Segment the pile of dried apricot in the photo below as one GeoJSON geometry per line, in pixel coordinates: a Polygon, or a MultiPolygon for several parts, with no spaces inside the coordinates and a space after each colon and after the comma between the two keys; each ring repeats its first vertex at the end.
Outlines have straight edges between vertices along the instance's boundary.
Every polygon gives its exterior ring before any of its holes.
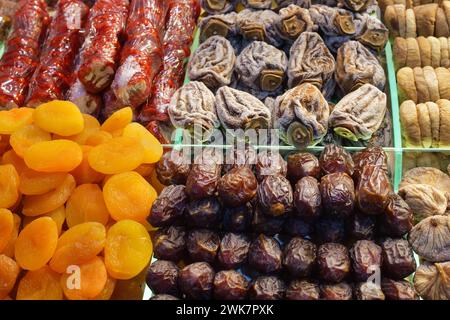
{"type": "Polygon", "coordinates": [[[151,182],[155,180],[154,165],[161,157],[164,150],[156,138],[140,124],[132,122],[132,109],[126,108],[120,109],[101,125],[95,117],[81,113],[73,103],[65,101],[54,101],[40,105],[36,109],[22,108],[0,112],[0,299],[94,299],[98,300],[136,298],[143,292],[144,275],[152,255],[152,243],[148,232],[151,226],[145,221],[158,194],[151,182]]]}

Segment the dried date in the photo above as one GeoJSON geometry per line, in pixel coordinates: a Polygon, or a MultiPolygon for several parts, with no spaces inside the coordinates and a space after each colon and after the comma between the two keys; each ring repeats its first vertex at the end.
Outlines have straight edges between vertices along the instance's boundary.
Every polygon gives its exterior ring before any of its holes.
{"type": "Polygon", "coordinates": [[[220,199],[225,206],[234,207],[241,206],[253,199],[256,194],[258,185],[256,178],[250,168],[244,166],[242,167],[235,168],[223,176],[221,178],[218,183],[218,194],[220,199]]]}
{"type": "Polygon", "coordinates": [[[190,163],[190,159],[187,159],[180,151],[172,150],[164,154],[161,159],[157,164],[155,168],[158,180],[164,185],[168,185],[177,184],[184,185],[186,181],[191,168],[190,163]]]}
{"type": "Polygon", "coordinates": [[[417,300],[418,298],[416,293],[414,289],[408,281],[404,280],[400,280],[398,281],[386,278],[381,280],[381,288],[385,296],[386,300],[417,300]]]}
{"type": "Polygon", "coordinates": [[[319,160],[313,154],[307,153],[298,153],[300,152],[288,155],[287,160],[287,176],[292,183],[295,183],[302,178],[309,176],[318,179],[320,178],[320,169],[319,160]]]}
{"type": "Polygon", "coordinates": [[[149,268],[146,275],[146,282],[150,289],[156,294],[167,294],[175,296],[178,296],[178,285],[179,269],[176,264],[170,261],[158,260],[153,262],[149,268]]]}
{"type": "Polygon", "coordinates": [[[291,186],[288,180],[284,177],[280,175],[276,175],[272,176],[267,176],[258,186],[258,202],[260,206],[264,213],[271,216],[276,217],[282,216],[292,211],[293,203],[293,191],[291,186]]]}
{"type": "Polygon", "coordinates": [[[385,300],[385,296],[379,285],[369,281],[370,282],[365,282],[359,283],[355,285],[354,294],[357,300],[385,300]]]}
{"type": "Polygon", "coordinates": [[[202,261],[207,262],[212,264],[215,260],[219,247],[220,243],[220,239],[217,233],[209,230],[203,229],[199,229],[197,230],[191,230],[188,234],[186,241],[186,245],[189,256],[192,261],[202,261]]]}
{"type": "Polygon", "coordinates": [[[354,172],[355,165],[351,156],[344,148],[333,144],[329,144],[324,147],[323,153],[322,151],[319,161],[323,176],[324,175],[341,172],[346,173],[350,176],[352,176],[354,172]]]}
{"type": "Polygon", "coordinates": [[[158,294],[153,296],[148,300],[156,300],[165,301],[176,300],[180,300],[180,299],[171,295],[165,294],[158,294]]]}
{"type": "Polygon", "coordinates": [[[330,242],[341,243],[345,241],[346,234],[346,230],[345,221],[340,218],[326,217],[322,217],[316,222],[315,229],[316,241],[321,244],[330,242]]]}
{"type": "Polygon", "coordinates": [[[185,267],[180,271],[179,280],[179,287],[182,293],[184,293],[188,299],[203,300],[207,300],[211,299],[212,295],[213,288],[213,284],[215,273],[213,269],[208,263],[204,262],[196,262],[198,263],[193,263],[185,267]]]}
{"type": "Polygon", "coordinates": [[[377,272],[379,273],[381,269],[382,257],[382,248],[373,242],[366,240],[358,240],[353,246],[350,251],[351,259],[352,259],[353,273],[355,280],[360,281],[365,281],[372,275],[377,272]]]}
{"type": "Polygon", "coordinates": [[[349,235],[352,241],[363,240],[373,240],[375,236],[376,229],[376,225],[377,221],[375,217],[367,215],[362,214],[358,212],[354,214],[349,223],[349,235]]]}
{"type": "Polygon", "coordinates": [[[286,300],[319,300],[320,296],[319,285],[313,282],[306,280],[293,280],[289,285],[286,290],[286,300]]]}
{"type": "Polygon", "coordinates": [[[319,189],[319,184],[315,177],[306,176],[308,177],[301,178],[295,185],[294,198],[294,205],[296,210],[294,211],[296,216],[308,220],[313,220],[317,218],[321,215],[322,209],[322,202],[321,193],[319,189]]]}
{"type": "Polygon", "coordinates": [[[274,238],[265,236],[261,234],[254,240],[250,246],[249,251],[248,260],[250,266],[256,270],[264,273],[268,273],[279,272],[282,267],[282,252],[279,243],[274,238]]]}
{"type": "Polygon", "coordinates": [[[389,201],[389,194],[393,192],[393,189],[389,178],[384,170],[378,166],[369,165],[363,168],[356,190],[356,196],[358,207],[362,213],[370,215],[379,215],[383,214],[389,201]]]}
{"type": "Polygon", "coordinates": [[[206,163],[207,164],[194,164],[188,176],[186,184],[186,192],[191,199],[201,199],[209,197],[215,195],[217,187],[218,182],[221,176],[221,165],[215,164],[214,163],[210,164],[206,163]]]}
{"type": "Polygon", "coordinates": [[[154,237],[153,242],[154,250],[154,254],[156,258],[164,260],[168,260],[176,262],[180,260],[184,257],[186,247],[185,236],[185,230],[183,227],[171,226],[170,227],[157,230],[154,237]]]}
{"type": "Polygon", "coordinates": [[[284,216],[278,217],[274,217],[266,215],[259,206],[255,208],[251,225],[252,232],[256,234],[263,234],[271,236],[278,234],[282,231],[285,221],[284,216]]]}
{"type": "Polygon", "coordinates": [[[284,249],[283,256],[283,265],[289,272],[292,276],[298,278],[311,276],[310,275],[315,264],[316,258],[316,253],[317,249],[315,244],[310,241],[300,238],[292,238],[291,240],[284,249]]]}
{"type": "Polygon", "coordinates": [[[334,243],[327,243],[319,246],[317,254],[318,275],[322,280],[333,283],[338,283],[345,279],[349,275],[351,268],[351,264],[348,250],[345,246],[340,244],[334,243]]]}
{"type": "Polygon", "coordinates": [[[249,287],[249,283],[245,277],[237,271],[233,270],[227,270],[216,273],[214,280],[214,298],[220,300],[242,300],[246,299],[249,287]]]}
{"type": "Polygon", "coordinates": [[[251,300],[279,300],[283,299],[286,289],[286,287],[283,281],[277,277],[273,276],[261,276],[256,279],[251,285],[249,292],[251,300]]]}
{"type": "Polygon", "coordinates": [[[258,153],[257,157],[256,170],[256,176],[259,183],[267,176],[273,175],[277,175],[286,176],[287,172],[287,163],[278,152],[274,151],[263,151],[258,153]]]}
{"type": "Polygon", "coordinates": [[[313,236],[313,223],[304,220],[299,218],[288,218],[285,222],[283,228],[284,233],[289,236],[294,237],[301,237],[305,239],[311,240],[313,236]]]}
{"type": "Polygon", "coordinates": [[[349,284],[345,282],[340,282],[342,283],[334,284],[322,284],[320,287],[320,293],[321,299],[326,300],[352,300],[353,294],[352,288],[349,284]]]}
{"type": "Polygon", "coordinates": [[[187,195],[185,191],[185,186],[181,185],[170,185],[172,186],[165,187],[158,197],[154,202],[152,206],[150,216],[148,217],[148,221],[152,226],[157,227],[161,227],[168,226],[173,224],[183,216],[187,205],[187,195]]]}
{"type": "Polygon", "coordinates": [[[355,194],[354,183],[350,176],[345,173],[340,172],[328,174],[322,177],[320,185],[320,189],[322,197],[322,203],[324,211],[330,216],[343,217],[349,217],[353,211],[355,203],[355,194]]]}
{"type": "Polygon", "coordinates": [[[220,245],[218,255],[218,260],[221,266],[226,269],[235,269],[242,265],[247,259],[250,243],[249,239],[245,235],[233,233],[228,233],[223,236],[220,245]]]}
{"type": "Polygon", "coordinates": [[[416,263],[412,249],[409,244],[407,240],[401,239],[392,239],[388,238],[381,244],[382,250],[382,268],[383,274],[392,279],[396,280],[400,280],[407,277],[416,270],[416,263]]]}
{"type": "Polygon", "coordinates": [[[384,214],[381,215],[380,220],[380,228],[382,233],[394,237],[401,237],[411,230],[413,226],[413,213],[406,202],[397,194],[390,194],[388,202],[384,214]]]}
{"type": "Polygon", "coordinates": [[[214,197],[191,201],[187,207],[186,222],[189,226],[203,228],[213,228],[218,226],[221,220],[222,216],[222,212],[221,207],[219,201],[214,197]]]}
{"type": "Polygon", "coordinates": [[[231,208],[227,207],[223,209],[223,217],[222,226],[225,231],[234,232],[245,232],[249,230],[251,226],[253,218],[253,208],[250,203],[246,203],[245,205],[237,207],[231,208]]]}
{"type": "Polygon", "coordinates": [[[360,152],[355,153],[353,157],[354,166],[354,170],[353,177],[357,183],[361,177],[362,171],[365,166],[371,165],[380,167],[384,171],[388,174],[388,162],[387,155],[384,150],[380,147],[369,147],[360,152]]]}

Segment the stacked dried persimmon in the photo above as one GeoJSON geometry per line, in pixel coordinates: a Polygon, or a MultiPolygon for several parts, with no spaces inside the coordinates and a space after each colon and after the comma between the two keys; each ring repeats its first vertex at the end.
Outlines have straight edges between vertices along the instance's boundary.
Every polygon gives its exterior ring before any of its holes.
{"type": "Polygon", "coordinates": [[[94,117],[81,113],[74,103],[64,101],[54,101],[40,105],[36,109],[24,108],[0,111],[0,155],[0,299],[97,299],[124,298],[127,293],[133,294],[142,289],[143,275],[152,255],[152,244],[148,231],[151,226],[145,221],[157,194],[151,183],[154,164],[159,160],[163,152],[162,146],[151,133],[139,124],[132,122],[132,111],[129,107],[118,110],[101,125],[94,117]]]}

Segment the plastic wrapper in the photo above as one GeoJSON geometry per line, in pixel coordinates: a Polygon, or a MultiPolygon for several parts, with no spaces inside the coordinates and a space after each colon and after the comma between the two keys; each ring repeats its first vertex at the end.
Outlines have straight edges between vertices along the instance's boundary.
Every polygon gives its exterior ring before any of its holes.
{"type": "MultiPolygon", "coordinates": [[[[197,0],[176,0],[170,4],[163,44],[164,51],[163,66],[155,78],[151,98],[144,106],[138,119],[144,123],[148,123],[152,121],[158,121],[167,122],[169,119],[167,112],[167,108],[174,93],[182,85],[185,72],[185,60],[190,54],[190,48],[192,41],[197,19],[200,13],[200,8],[197,0]]],[[[157,129],[157,123],[152,123],[152,128],[157,129]]]]}
{"type": "Polygon", "coordinates": [[[128,0],[98,0],[94,5],[90,11],[89,18],[86,28],[86,35],[80,55],[80,66],[78,72],[78,77],[85,86],[87,91],[94,93],[99,93],[108,87],[113,80],[119,56],[121,46],[120,39],[123,35],[127,19],[129,2],[128,0]]]}
{"type": "Polygon", "coordinates": [[[120,65],[111,86],[112,91],[121,106],[127,105],[136,110],[139,106],[147,100],[151,93],[153,80],[162,65],[163,59],[163,55],[161,34],[163,32],[165,19],[168,8],[168,1],[154,0],[132,0],[126,28],[127,34],[127,40],[121,52],[120,65]]]}
{"type": "Polygon", "coordinates": [[[46,10],[46,4],[44,0],[24,0],[18,4],[18,9],[13,18],[12,32],[6,44],[6,50],[0,63],[0,108],[7,108],[20,107],[24,102],[29,81],[39,61],[38,58],[40,50],[40,42],[45,34],[49,21],[49,17],[46,10]]]}
{"type": "Polygon", "coordinates": [[[71,82],[70,76],[72,72],[73,62],[80,46],[80,31],[84,26],[89,9],[82,1],[76,0],[63,0],[58,2],[57,13],[50,26],[49,33],[42,50],[39,64],[30,82],[28,96],[26,106],[35,107],[42,103],[54,100],[59,100],[63,99],[66,91],[69,87],[71,82]]]}

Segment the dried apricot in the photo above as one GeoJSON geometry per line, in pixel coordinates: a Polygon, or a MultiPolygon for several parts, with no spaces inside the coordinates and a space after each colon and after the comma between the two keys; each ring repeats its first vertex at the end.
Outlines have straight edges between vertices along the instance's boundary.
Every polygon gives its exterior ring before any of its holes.
{"type": "Polygon", "coordinates": [[[52,173],[38,172],[31,169],[26,169],[21,173],[20,177],[20,181],[19,190],[22,194],[27,195],[39,195],[44,194],[51,191],[55,189],[62,184],[69,174],[65,173],[58,172],[52,173]]]}
{"type": "Polygon", "coordinates": [[[107,119],[105,121],[102,125],[101,128],[102,131],[106,131],[110,133],[112,133],[115,131],[125,128],[132,121],[133,115],[132,109],[129,107],[125,107],[115,112],[107,119]]]}
{"type": "Polygon", "coordinates": [[[138,141],[132,138],[126,137],[117,137],[93,148],[90,152],[88,158],[89,163],[92,168],[97,171],[106,174],[115,174],[133,170],[143,163],[144,157],[144,149],[138,141]]]}
{"type": "Polygon", "coordinates": [[[86,145],[82,146],[83,157],[82,161],[79,166],[70,172],[74,177],[78,185],[89,183],[100,183],[103,179],[105,175],[94,170],[89,166],[88,156],[93,147],[86,145]]]}
{"type": "Polygon", "coordinates": [[[18,264],[14,260],[9,257],[5,255],[0,255],[0,299],[5,298],[10,292],[13,288],[15,284],[20,271],[18,264]]]}
{"type": "Polygon", "coordinates": [[[39,142],[33,145],[26,150],[24,156],[24,160],[28,167],[36,171],[43,172],[68,172],[73,170],[81,163],[83,155],[81,147],[73,141],[61,139],[62,140],[58,140],[39,142]]]}
{"type": "Polygon", "coordinates": [[[64,205],[54,210],[40,216],[25,216],[23,220],[23,225],[24,227],[33,221],[39,218],[44,216],[52,218],[55,222],[57,226],[58,235],[60,235],[62,231],[62,228],[66,218],[66,210],[64,206],[64,205]]]}
{"type": "Polygon", "coordinates": [[[157,192],[158,194],[159,195],[166,186],[160,182],[157,176],[156,170],[152,170],[154,171],[150,174],[150,176],[149,180],[151,184],[157,192]]]}
{"type": "Polygon", "coordinates": [[[32,271],[28,271],[25,275],[19,282],[16,298],[16,300],[63,300],[63,291],[60,282],[60,275],[52,270],[46,265],[39,269],[32,271]]]}
{"type": "Polygon", "coordinates": [[[103,144],[107,142],[113,138],[113,137],[111,134],[111,133],[104,131],[98,131],[91,133],[86,139],[85,144],[91,146],[95,146],[103,144]]]}
{"type": "Polygon", "coordinates": [[[1,135],[0,133],[0,154],[2,154],[7,151],[10,147],[9,141],[10,137],[9,135],[1,135]]]}
{"type": "Polygon", "coordinates": [[[141,176],[137,173],[132,171],[115,175],[109,178],[105,184],[103,189],[103,193],[106,205],[113,219],[117,221],[119,220],[128,219],[134,220],[140,222],[144,222],[150,212],[151,207],[157,196],[156,192],[150,184],[141,176]]]}
{"type": "Polygon", "coordinates": [[[124,128],[123,132],[123,136],[133,138],[137,140],[141,143],[144,148],[145,154],[144,163],[156,163],[161,157],[163,153],[163,149],[161,143],[144,127],[138,123],[130,123],[124,128]]]}
{"type": "Polygon", "coordinates": [[[17,201],[19,197],[19,176],[14,166],[10,164],[6,164],[4,165],[0,165],[0,208],[9,208],[13,206],[17,201]]]}
{"type": "Polygon", "coordinates": [[[31,146],[36,143],[44,141],[49,141],[52,139],[51,134],[41,129],[33,123],[28,125],[24,126],[12,133],[10,138],[10,142],[11,146],[18,156],[23,157],[26,150],[31,146]]]}
{"type": "Polygon", "coordinates": [[[91,260],[99,254],[103,249],[105,244],[106,234],[105,228],[102,224],[95,222],[86,222],[72,227],[62,234],[58,241],[58,245],[49,265],[55,271],[59,273],[65,273],[69,265],[80,265],[91,260]]]}
{"type": "Polygon", "coordinates": [[[69,198],[72,192],[76,186],[74,178],[69,174],[67,174],[62,184],[61,184],[55,189],[47,193],[40,195],[28,196],[24,196],[22,213],[27,216],[36,216],[44,214],[54,210],[64,205],[69,198]]]}
{"type": "Polygon", "coordinates": [[[4,110],[0,111],[0,134],[11,134],[18,129],[25,125],[33,123],[33,115],[34,109],[28,108],[22,107],[24,108],[17,108],[9,110],[4,110]]]}
{"type": "Polygon", "coordinates": [[[66,212],[67,224],[69,228],[85,222],[98,222],[104,225],[108,223],[110,216],[104,200],[102,191],[98,185],[94,184],[82,184],[75,189],[66,204],[66,212]]]}
{"type": "Polygon", "coordinates": [[[89,261],[78,266],[80,270],[74,270],[73,274],[64,273],[61,277],[61,285],[66,297],[71,300],[85,300],[94,298],[101,293],[105,286],[107,281],[107,272],[103,261],[100,257],[95,257],[89,261]]]}
{"type": "Polygon", "coordinates": [[[11,258],[14,258],[15,243],[17,239],[18,236],[21,223],[21,218],[17,214],[13,214],[14,226],[13,231],[11,235],[7,244],[2,253],[11,258]]]}
{"type": "Polygon", "coordinates": [[[102,291],[98,295],[93,298],[93,300],[109,300],[111,297],[114,291],[117,281],[117,280],[109,276],[108,275],[106,282],[106,283],[102,291]]]}
{"type": "Polygon", "coordinates": [[[10,210],[6,209],[0,209],[0,252],[1,254],[8,244],[9,241],[13,233],[14,229],[14,219],[13,215],[10,210]]]}
{"type": "Polygon", "coordinates": [[[24,171],[27,167],[23,159],[20,157],[11,149],[4,153],[3,155],[1,164],[9,164],[13,165],[16,169],[17,172],[20,173],[24,171]]]}
{"type": "Polygon", "coordinates": [[[94,117],[88,114],[82,114],[82,116],[84,120],[84,130],[79,133],[75,135],[70,136],[66,136],[66,137],[58,135],[53,135],[54,139],[66,139],[71,140],[81,145],[85,144],[88,137],[92,134],[96,132],[99,132],[100,128],[100,124],[98,120],[94,117]]]}
{"type": "Polygon", "coordinates": [[[109,274],[114,278],[123,280],[130,279],[139,274],[146,266],[150,261],[152,254],[152,244],[147,230],[139,223],[132,220],[123,220],[118,222],[108,230],[104,252],[106,268],[109,274]]]}
{"type": "Polygon", "coordinates": [[[53,219],[49,217],[40,217],[29,224],[20,232],[15,245],[15,258],[20,267],[26,270],[36,270],[46,265],[53,255],[57,246],[58,240],[58,235],[57,226],[53,219]]]}
{"type": "Polygon", "coordinates": [[[153,171],[155,167],[155,164],[142,164],[135,169],[133,171],[137,172],[139,174],[144,177],[149,177],[153,171]]]}
{"type": "Polygon", "coordinates": [[[50,102],[42,104],[36,108],[33,117],[34,123],[42,129],[48,132],[54,133],[63,136],[70,136],[81,133],[84,128],[84,119],[78,107],[74,103],[67,101],[54,100],[50,102]]]}

